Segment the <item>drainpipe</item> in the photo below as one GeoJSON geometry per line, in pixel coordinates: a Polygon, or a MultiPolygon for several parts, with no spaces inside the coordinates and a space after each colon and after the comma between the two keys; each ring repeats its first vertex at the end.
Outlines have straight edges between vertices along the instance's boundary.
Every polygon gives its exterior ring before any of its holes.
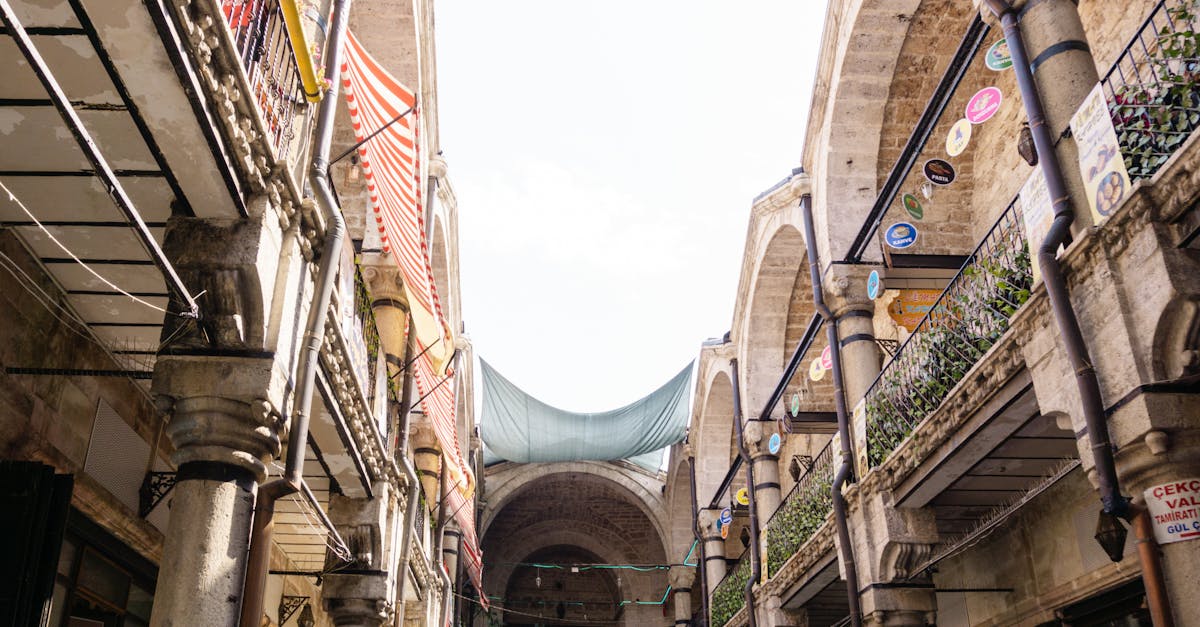
{"type": "Polygon", "coordinates": [[[453,593],[451,580],[445,565],[439,559],[438,566],[438,571],[441,576],[444,585],[443,606],[439,616],[439,626],[448,624],[447,620],[453,593]]]}
{"type": "Polygon", "coordinates": [[[1037,257],[1047,294],[1069,360],[1075,374],[1092,453],[1102,507],[1101,516],[1124,518],[1132,522],[1139,541],[1139,559],[1153,621],[1156,627],[1170,627],[1173,623],[1169,600],[1165,592],[1165,584],[1152,533],[1147,533],[1148,518],[1131,506],[1130,499],[1121,494],[1115,464],[1113,450],[1096,373],[1070,300],[1063,272],[1057,258],[1057,250],[1069,236],[1074,214],[1051,132],[1047,127],[1042,103],[1019,26],[1019,13],[1006,0],[984,0],[989,10],[1000,20],[1013,60],[1013,66],[1049,194],[1053,200],[1054,218],[1050,229],[1038,250],[1037,257]]]}
{"type": "Polygon", "coordinates": [[[1076,379],[1091,446],[1104,513],[1128,519],[1132,516],[1129,499],[1120,493],[1113,454],[1097,377],[1072,306],[1062,269],[1057,259],[1057,250],[1069,236],[1074,214],[1051,133],[1047,126],[1041,100],[1028,59],[1018,22],[1018,13],[1006,0],[985,0],[988,7],[1000,20],[1013,58],[1013,66],[1049,194],[1053,200],[1054,218],[1049,231],[1037,251],[1038,262],[1056,323],[1076,379]]]}
{"type": "Polygon", "coordinates": [[[416,520],[416,511],[419,506],[419,479],[411,461],[407,455],[401,455],[401,466],[408,481],[408,490],[406,512],[400,550],[400,557],[398,577],[396,618],[395,625],[403,625],[406,607],[404,598],[408,576],[412,539],[416,520]]]}
{"type": "Polygon", "coordinates": [[[703,622],[706,626],[709,621],[709,591],[707,586],[706,569],[706,553],[705,544],[700,527],[699,520],[698,497],[695,468],[695,456],[689,455],[688,460],[690,480],[692,517],[693,523],[692,528],[694,537],[698,543],[700,551],[700,557],[698,561],[698,573],[702,594],[703,622]]]}
{"type": "Polygon", "coordinates": [[[845,573],[851,623],[852,627],[861,627],[862,623],[856,564],[848,525],[846,504],[841,488],[852,479],[853,457],[842,373],[838,321],[825,303],[815,236],[811,203],[811,194],[802,195],[801,201],[814,303],[817,312],[824,320],[831,354],[832,370],[840,447],[841,464],[835,474],[831,492],[835,524],[841,551],[841,560],[845,573]]]}
{"type": "MultiPolygon", "coordinates": [[[[269,566],[273,516],[275,500],[304,490],[303,469],[308,437],[310,412],[320,349],[345,233],[345,222],[329,184],[327,168],[337,105],[338,80],[331,80],[320,106],[313,143],[316,148],[310,163],[309,173],[315,199],[325,218],[326,231],[321,258],[314,285],[314,295],[305,328],[296,375],[297,387],[285,469],[282,478],[263,485],[259,490],[252,528],[240,624],[244,627],[255,627],[259,624],[269,566]]],[[[342,47],[351,0],[336,0],[327,50],[326,76],[336,77],[341,63],[342,47]]]]}
{"type": "Polygon", "coordinates": [[[744,427],[742,417],[739,383],[738,362],[735,358],[730,360],[734,410],[734,422],[738,451],[746,469],[746,482],[749,501],[751,575],[745,584],[744,595],[749,627],[758,627],[753,592],[754,585],[761,579],[761,555],[759,527],[756,499],[754,493],[754,474],[749,452],[744,440],[744,427]]]}

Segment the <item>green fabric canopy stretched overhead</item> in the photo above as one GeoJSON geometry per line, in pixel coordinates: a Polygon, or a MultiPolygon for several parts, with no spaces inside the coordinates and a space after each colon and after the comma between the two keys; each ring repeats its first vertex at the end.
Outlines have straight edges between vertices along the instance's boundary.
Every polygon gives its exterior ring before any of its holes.
{"type": "Polygon", "coordinates": [[[666,448],[685,439],[689,414],[688,400],[692,368],[691,363],[660,388],[643,398],[619,409],[596,413],[577,413],[557,409],[532,397],[501,375],[485,361],[481,360],[483,399],[480,434],[485,446],[485,463],[503,460],[524,463],[592,460],[597,461],[613,461],[627,459],[645,468],[657,471],[666,448]]]}

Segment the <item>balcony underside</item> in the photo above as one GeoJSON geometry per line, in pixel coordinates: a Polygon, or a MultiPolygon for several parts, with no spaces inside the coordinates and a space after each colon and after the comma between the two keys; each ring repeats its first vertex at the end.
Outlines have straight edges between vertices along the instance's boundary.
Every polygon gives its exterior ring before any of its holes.
{"type": "MultiPolygon", "coordinates": [[[[239,217],[231,179],[214,132],[195,115],[195,97],[184,89],[174,60],[182,51],[169,49],[148,7],[156,3],[132,3],[127,11],[118,11],[102,0],[16,0],[13,7],[53,75],[154,236],[161,243],[167,219],[174,215],[239,217]]],[[[0,39],[0,140],[7,149],[0,151],[0,179],[27,208],[32,217],[5,195],[0,198],[0,223],[16,232],[66,294],[69,306],[128,371],[152,371],[159,345],[163,318],[168,296],[165,282],[88,162],[34,71],[7,32],[0,39]],[[107,284],[73,260],[74,254],[107,280],[107,284]],[[139,303],[119,291],[127,291],[149,304],[139,303]]]]}
{"type": "Polygon", "coordinates": [[[803,609],[806,613],[809,627],[831,627],[842,622],[849,613],[849,607],[845,582],[840,578],[835,551],[830,551],[811,568],[804,582],[798,582],[794,592],[790,590],[784,597],[783,607],[790,610],[803,609]]]}

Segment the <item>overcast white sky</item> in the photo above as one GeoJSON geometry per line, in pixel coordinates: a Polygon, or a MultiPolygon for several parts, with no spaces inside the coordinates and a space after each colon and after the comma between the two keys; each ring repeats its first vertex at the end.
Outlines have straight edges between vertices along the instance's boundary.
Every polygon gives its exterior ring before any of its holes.
{"type": "Polygon", "coordinates": [[[729,330],[752,197],[788,175],[799,162],[826,2],[815,0],[752,0],[745,2],[653,0],[517,0],[510,2],[453,0],[438,3],[436,16],[441,144],[458,197],[464,321],[479,355],[528,392],[554,406],[575,411],[601,411],[626,404],[658,387],[698,354],[701,341],[729,330]]]}

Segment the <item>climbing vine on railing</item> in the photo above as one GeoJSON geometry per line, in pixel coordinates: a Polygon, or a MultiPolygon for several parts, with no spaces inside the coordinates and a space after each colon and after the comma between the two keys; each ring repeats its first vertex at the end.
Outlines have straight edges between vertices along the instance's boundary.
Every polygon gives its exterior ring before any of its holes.
{"type": "Polygon", "coordinates": [[[832,451],[828,443],[814,460],[808,471],[800,479],[768,523],[766,531],[767,541],[767,572],[773,577],[826,520],[832,509],[832,486],[833,474],[832,451]]]}
{"type": "Polygon", "coordinates": [[[1029,249],[1015,199],[978,246],[926,316],[884,369],[866,395],[868,462],[873,467],[879,465],[910,435],[917,424],[936,409],[965,375],[1007,330],[1010,318],[1029,299],[1032,281],[1029,249]]]}
{"type": "Polygon", "coordinates": [[[1196,21],[1200,4],[1197,0],[1162,0],[1105,77],[1106,94],[1128,172],[1133,179],[1149,178],[1166,162],[1200,124],[1200,30],[1196,21]]]}
{"type": "Polygon", "coordinates": [[[749,553],[746,552],[731,572],[717,585],[712,594],[711,604],[712,626],[724,626],[745,604],[744,591],[746,583],[749,579],[751,571],[749,553]]]}

